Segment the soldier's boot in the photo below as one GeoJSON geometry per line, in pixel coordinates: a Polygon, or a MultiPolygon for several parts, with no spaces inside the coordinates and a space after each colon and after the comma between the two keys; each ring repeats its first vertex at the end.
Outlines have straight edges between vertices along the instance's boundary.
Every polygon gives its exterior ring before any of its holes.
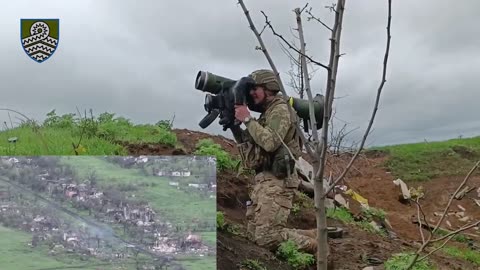
{"type": "Polygon", "coordinates": [[[317,241],[315,237],[311,237],[311,236],[306,234],[311,234],[310,230],[305,230],[287,229],[283,229],[281,233],[281,234],[283,241],[287,241],[289,240],[295,243],[300,251],[307,252],[305,253],[315,254],[317,250],[317,241]]]}
{"type": "Polygon", "coordinates": [[[317,238],[317,229],[304,230],[298,229],[295,231],[299,234],[315,239],[317,238]]]}
{"type": "MultiPolygon", "coordinates": [[[[295,242],[299,250],[308,253],[312,254],[316,254],[318,246],[318,240],[316,237],[316,229],[307,230],[291,229],[283,229],[282,233],[283,241],[291,240],[291,241],[295,242]]],[[[330,253],[330,246],[327,245],[327,257],[330,253]]]]}
{"type": "MultiPolygon", "coordinates": [[[[327,230],[327,234],[328,238],[341,238],[342,236],[342,232],[341,228],[333,227],[328,227],[327,230]]],[[[317,239],[317,229],[312,229],[310,230],[297,230],[297,233],[317,239]]]]}

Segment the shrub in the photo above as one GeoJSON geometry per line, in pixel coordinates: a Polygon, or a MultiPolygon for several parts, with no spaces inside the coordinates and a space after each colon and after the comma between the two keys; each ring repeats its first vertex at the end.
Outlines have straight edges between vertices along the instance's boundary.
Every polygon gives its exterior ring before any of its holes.
{"type": "MultiPolygon", "coordinates": [[[[386,262],[385,263],[385,269],[388,270],[403,270],[407,268],[415,255],[412,253],[400,253],[394,255],[386,262]]],[[[415,265],[412,268],[412,270],[430,270],[434,269],[430,264],[428,261],[424,260],[422,261],[417,261],[415,265]]]]}
{"type": "Polygon", "coordinates": [[[229,154],[223,149],[222,149],[221,145],[215,143],[210,139],[204,139],[199,141],[196,146],[197,150],[193,153],[197,155],[211,156],[215,156],[217,160],[217,165],[219,170],[223,171],[229,169],[234,169],[239,162],[233,160],[229,154]]]}
{"type": "Polygon", "coordinates": [[[295,243],[290,240],[282,243],[277,251],[277,255],[282,259],[286,260],[288,264],[292,266],[295,269],[304,269],[311,265],[313,265],[315,261],[314,256],[311,254],[300,252],[297,247],[295,243]]]}

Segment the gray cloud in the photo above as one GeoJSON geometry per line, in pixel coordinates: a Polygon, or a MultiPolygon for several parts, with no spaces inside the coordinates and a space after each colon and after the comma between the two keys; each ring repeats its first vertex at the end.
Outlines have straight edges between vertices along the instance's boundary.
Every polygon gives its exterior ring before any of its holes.
{"type": "MultiPolygon", "coordinates": [[[[204,116],[203,105],[204,94],[194,89],[194,80],[198,70],[207,70],[227,77],[238,78],[258,68],[269,67],[262,52],[254,49],[257,43],[240,6],[234,1],[207,0],[200,3],[189,1],[73,1],[63,2],[50,0],[39,2],[34,1],[12,1],[5,4],[0,11],[2,42],[0,46],[0,85],[1,93],[0,106],[20,110],[41,121],[47,112],[55,108],[60,113],[68,113],[91,108],[97,113],[111,111],[141,123],[173,118],[177,127],[199,130],[198,121],[204,116]],[[60,18],[60,40],[58,49],[52,57],[42,64],[35,63],[24,53],[19,41],[19,20],[31,17],[60,18]]],[[[480,133],[477,104],[480,97],[476,84],[476,71],[480,65],[480,57],[476,51],[480,42],[475,13],[480,6],[480,2],[472,0],[453,5],[451,1],[403,1],[393,1],[392,40],[386,84],[368,145],[447,139],[461,135],[474,136],[480,133]]],[[[387,7],[385,1],[347,1],[342,38],[342,52],[346,54],[341,58],[336,94],[337,128],[347,121],[351,129],[359,127],[351,139],[357,141],[367,126],[381,75],[386,38],[386,17],[387,7]]],[[[257,28],[262,29],[265,20],[260,11],[265,11],[278,32],[291,42],[297,41],[291,34],[296,26],[293,8],[305,6],[306,1],[245,1],[257,28]]],[[[317,60],[327,64],[329,49],[329,32],[317,23],[303,19],[308,53],[317,60]]],[[[262,35],[286,84],[289,80],[290,61],[282,50],[279,41],[268,28],[262,35]]],[[[332,1],[310,4],[316,15],[329,24],[333,21],[333,14],[323,7],[332,1]]],[[[321,68],[317,70],[311,84],[316,93],[324,92],[326,72],[321,68]]],[[[204,131],[226,135],[215,122],[204,131]]],[[[8,119],[6,113],[0,111],[0,121],[8,119]]]]}

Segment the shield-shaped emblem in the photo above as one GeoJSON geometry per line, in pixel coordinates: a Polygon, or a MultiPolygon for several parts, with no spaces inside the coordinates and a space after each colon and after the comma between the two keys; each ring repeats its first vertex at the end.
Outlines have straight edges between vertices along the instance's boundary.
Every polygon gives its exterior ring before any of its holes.
{"type": "Polygon", "coordinates": [[[53,55],[58,46],[59,36],[59,19],[21,19],[20,23],[21,27],[20,31],[22,47],[27,55],[38,63],[42,63],[53,55]]]}

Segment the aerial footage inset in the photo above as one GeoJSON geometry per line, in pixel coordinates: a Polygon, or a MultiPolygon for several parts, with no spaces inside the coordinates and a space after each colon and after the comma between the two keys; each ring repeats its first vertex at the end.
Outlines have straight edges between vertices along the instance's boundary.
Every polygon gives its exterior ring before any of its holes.
{"type": "Polygon", "coordinates": [[[122,269],[216,269],[216,159],[211,157],[183,156],[42,156],[37,157],[3,156],[0,160],[0,236],[0,252],[3,258],[15,258],[0,261],[2,269],[122,269]]]}

